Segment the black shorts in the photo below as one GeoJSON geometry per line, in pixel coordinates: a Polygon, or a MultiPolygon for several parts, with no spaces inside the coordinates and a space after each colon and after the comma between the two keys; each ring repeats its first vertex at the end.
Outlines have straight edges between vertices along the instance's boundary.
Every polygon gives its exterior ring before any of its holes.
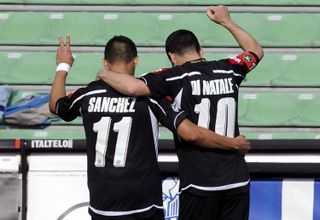
{"type": "Polygon", "coordinates": [[[250,199],[249,196],[249,192],[237,194],[224,194],[222,193],[218,195],[205,197],[203,196],[198,196],[184,191],[180,194],[180,198],[179,220],[242,220],[248,220],[249,214],[249,203],[250,199]]]}
{"type": "Polygon", "coordinates": [[[151,214],[142,213],[141,215],[130,215],[126,216],[108,217],[92,217],[92,220],[164,220],[164,213],[163,209],[157,209],[151,214]],[[150,215],[148,217],[144,216],[146,215],[150,215]]]}

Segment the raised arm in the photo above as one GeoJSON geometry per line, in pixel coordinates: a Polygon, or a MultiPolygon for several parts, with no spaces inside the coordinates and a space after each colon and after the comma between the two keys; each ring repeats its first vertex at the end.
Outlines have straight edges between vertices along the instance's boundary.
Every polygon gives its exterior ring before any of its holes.
{"type": "Polygon", "coordinates": [[[55,110],[56,102],[57,102],[59,98],[64,97],[66,94],[66,89],[65,89],[67,74],[74,61],[70,47],[70,37],[71,36],[67,35],[66,40],[66,44],[64,44],[62,36],[59,36],[59,46],[57,50],[56,57],[57,68],[55,78],[51,88],[51,96],[49,102],[49,108],[52,113],[56,113],[55,110]]]}
{"type": "Polygon", "coordinates": [[[220,135],[212,131],[198,126],[193,123],[187,119],[183,120],[177,128],[177,132],[180,137],[186,141],[191,142],[195,145],[210,149],[217,149],[233,150],[237,151],[241,153],[245,153],[250,150],[250,143],[245,137],[241,135],[235,138],[232,138],[220,135]]]}
{"type": "Polygon", "coordinates": [[[229,12],[227,7],[220,5],[218,6],[212,6],[208,8],[207,12],[207,16],[213,21],[218,24],[219,24],[224,27],[231,32],[231,33],[237,41],[239,45],[243,50],[248,51],[254,52],[261,60],[264,55],[264,53],[262,48],[258,42],[247,32],[234,22],[230,16],[229,12]]]}
{"type": "Polygon", "coordinates": [[[107,69],[105,69],[105,70],[99,73],[98,77],[103,80],[116,90],[121,93],[132,96],[147,96],[151,95],[150,91],[147,85],[142,81],[128,74],[118,73],[113,72],[107,69]]]}

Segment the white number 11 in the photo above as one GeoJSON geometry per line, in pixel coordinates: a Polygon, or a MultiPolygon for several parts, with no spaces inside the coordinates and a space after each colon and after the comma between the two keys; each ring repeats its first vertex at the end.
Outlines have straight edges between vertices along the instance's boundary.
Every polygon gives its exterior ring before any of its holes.
{"type": "MultiPolygon", "coordinates": [[[[126,162],[127,151],[129,140],[131,129],[132,121],[132,117],[123,117],[120,121],[114,124],[113,132],[114,131],[118,133],[113,164],[116,167],[124,167],[126,162]]],[[[110,117],[102,117],[100,121],[96,122],[93,127],[93,131],[97,132],[97,139],[95,149],[96,149],[95,166],[98,167],[105,167],[105,157],[107,149],[110,129],[111,119],[110,117]]]]}

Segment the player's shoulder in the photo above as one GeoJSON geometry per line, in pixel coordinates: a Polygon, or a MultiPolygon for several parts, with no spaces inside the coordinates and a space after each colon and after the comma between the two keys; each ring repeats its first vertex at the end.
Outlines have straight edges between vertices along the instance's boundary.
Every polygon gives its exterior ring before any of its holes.
{"type": "Polygon", "coordinates": [[[146,76],[155,75],[161,75],[166,73],[172,68],[161,68],[159,69],[158,69],[145,73],[140,76],[140,78],[142,78],[146,76]]]}
{"type": "Polygon", "coordinates": [[[105,86],[108,84],[104,84],[98,81],[102,81],[103,82],[102,80],[97,80],[97,81],[93,81],[89,83],[84,87],[77,88],[71,92],[68,96],[70,98],[71,96],[75,98],[82,96],[89,93],[90,94],[95,94],[105,92],[107,91],[107,87],[105,86]]]}
{"type": "Polygon", "coordinates": [[[228,57],[227,61],[232,65],[245,66],[248,70],[249,71],[253,69],[259,62],[260,60],[258,56],[253,52],[249,51],[243,51],[242,53],[237,55],[238,56],[232,56],[228,57]]]}
{"type": "Polygon", "coordinates": [[[159,74],[167,72],[170,68],[161,68],[159,69],[158,69],[152,72],[154,74],[159,74]]]}

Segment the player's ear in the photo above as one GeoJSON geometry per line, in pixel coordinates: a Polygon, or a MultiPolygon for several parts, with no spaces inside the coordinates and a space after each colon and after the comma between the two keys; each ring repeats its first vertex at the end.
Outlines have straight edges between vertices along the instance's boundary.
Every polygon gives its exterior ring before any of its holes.
{"type": "Polygon", "coordinates": [[[177,61],[176,56],[174,53],[169,52],[168,55],[172,64],[175,65],[176,65],[177,61]]]}
{"type": "Polygon", "coordinates": [[[204,52],[203,53],[203,48],[200,48],[199,54],[201,58],[203,58],[204,52]]]}
{"type": "Polygon", "coordinates": [[[134,65],[135,68],[137,66],[139,61],[139,57],[137,57],[139,56],[135,57],[133,61],[134,65]]]}
{"type": "Polygon", "coordinates": [[[107,69],[111,66],[109,62],[107,61],[109,60],[103,59],[103,66],[107,69]]]}

